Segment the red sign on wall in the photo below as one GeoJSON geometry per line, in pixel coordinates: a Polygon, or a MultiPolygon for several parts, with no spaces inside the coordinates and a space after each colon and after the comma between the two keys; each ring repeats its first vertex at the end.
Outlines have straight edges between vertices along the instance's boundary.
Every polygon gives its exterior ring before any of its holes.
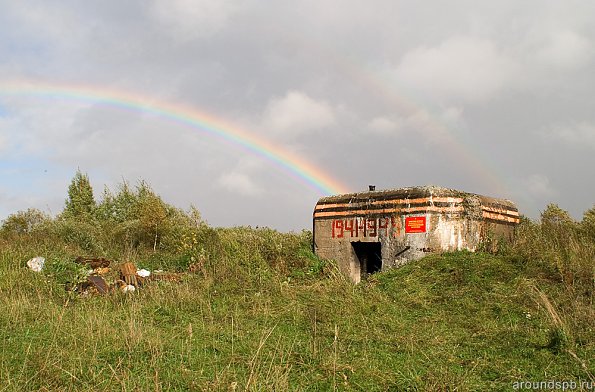
{"type": "Polygon", "coordinates": [[[426,232],[426,216],[420,216],[416,217],[405,217],[405,233],[422,233],[426,232]]]}

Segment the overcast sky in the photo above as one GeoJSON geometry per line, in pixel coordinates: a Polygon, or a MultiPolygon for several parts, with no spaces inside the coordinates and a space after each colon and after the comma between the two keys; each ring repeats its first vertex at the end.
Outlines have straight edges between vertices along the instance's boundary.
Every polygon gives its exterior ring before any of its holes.
{"type": "Polygon", "coordinates": [[[224,132],[243,129],[248,135],[295,155],[350,191],[366,190],[369,183],[380,189],[432,184],[514,200],[521,212],[535,219],[548,203],[555,202],[578,219],[595,201],[595,1],[447,1],[347,0],[283,1],[243,0],[18,1],[0,0],[0,220],[18,210],[33,207],[55,214],[62,210],[68,185],[77,169],[89,174],[97,199],[106,185],[113,189],[123,178],[133,184],[144,178],[165,201],[185,209],[193,203],[212,226],[268,226],[282,230],[311,228],[312,209],[322,193],[262,155],[156,113],[111,105],[96,101],[35,94],[35,85],[121,92],[169,107],[182,106],[225,122],[224,132]],[[18,90],[27,83],[34,93],[18,90]]]}

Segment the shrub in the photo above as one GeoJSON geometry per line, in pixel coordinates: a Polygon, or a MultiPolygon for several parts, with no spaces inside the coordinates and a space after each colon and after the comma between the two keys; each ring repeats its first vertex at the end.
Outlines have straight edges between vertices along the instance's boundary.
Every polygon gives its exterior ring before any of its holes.
{"type": "Polygon", "coordinates": [[[146,182],[141,181],[137,187],[133,190],[126,181],[119,185],[117,192],[113,193],[108,189],[104,189],[103,200],[97,205],[95,216],[104,234],[105,241],[114,247],[127,251],[138,250],[151,250],[155,252],[159,250],[173,250],[182,232],[188,231],[200,216],[196,209],[191,210],[191,216],[164,202],[151,188],[146,182]]]}
{"type": "Polygon", "coordinates": [[[47,223],[51,220],[50,216],[39,210],[31,208],[24,211],[18,211],[17,213],[9,215],[2,223],[0,230],[3,234],[9,234],[13,235],[24,234],[28,234],[40,226],[47,223]]]}
{"type": "Polygon", "coordinates": [[[87,221],[72,219],[58,219],[50,226],[48,231],[53,238],[57,238],[75,253],[100,254],[104,254],[104,248],[101,239],[101,228],[97,225],[87,221]]]}
{"type": "Polygon", "coordinates": [[[595,242],[595,204],[593,207],[585,212],[581,224],[581,228],[584,235],[588,238],[595,242]]]}
{"type": "Polygon", "coordinates": [[[43,273],[48,276],[52,277],[59,284],[64,285],[67,290],[73,290],[81,283],[85,282],[89,274],[88,268],[83,265],[64,259],[54,259],[48,261],[44,267],[43,273]]]}
{"type": "Polygon", "coordinates": [[[571,288],[577,285],[585,287],[593,287],[594,268],[595,262],[595,244],[592,237],[591,224],[592,210],[585,213],[585,217],[581,223],[575,222],[568,213],[554,204],[550,204],[542,214],[540,222],[536,223],[524,218],[517,229],[516,237],[510,253],[520,257],[530,264],[539,264],[541,273],[547,272],[550,279],[564,282],[566,287],[571,288]]]}

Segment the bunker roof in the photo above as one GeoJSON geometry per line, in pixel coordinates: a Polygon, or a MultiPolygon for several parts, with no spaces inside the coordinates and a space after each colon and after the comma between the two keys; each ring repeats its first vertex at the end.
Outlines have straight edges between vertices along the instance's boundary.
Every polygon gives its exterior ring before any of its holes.
{"type": "Polygon", "coordinates": [[[498,207],[500,208],[505,207],[510,210],[519,212],[517,208],[513,202],[507,199],[500,199],[457,190],[433,185],[426,186],[418,186],[394,189],[368,191],[323,197],[317,203],[317,205],[345,203],[362,203],[378,201],[401,200],[435,197],[443,197],[461,198],[464,200],[475,199],[479,199],[481,205],[498,207]]]}

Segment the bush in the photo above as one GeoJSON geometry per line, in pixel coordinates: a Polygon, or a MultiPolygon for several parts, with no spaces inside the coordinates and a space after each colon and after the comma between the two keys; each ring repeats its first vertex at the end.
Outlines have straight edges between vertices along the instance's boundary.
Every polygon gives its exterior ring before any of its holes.
{"type": "Polygon", "coordinates": [[[516,237],[510,253],[519,256],[529,263],[541,265],[540,272],[547,271],[550,279],[563,282],[567,288],[579,286],[592,288],[594,286],[595,246],[592,235],[591,217],[595,215],[591,210],[586,213],[582,222],[576,222],[570,218],[569,214],[554,204],[550,204],[542,214],[540,223],[536,223],[524,218],[517,229],[516,237]]]}
{"type": "Polygon", "coordinates": [[[95,215],[98,222],[102,227],[106,241],[111,242],[111,246],[115,246],[127,251],[142,249],[155,252],[159,249],[164,250],[172,250],[182,232],[189,230],[199,215],[196,209],[190,211],[194,216],[186,214],[182,211],[164,202],[151,188],[146,182],[142,181],[134,190],[125,182],[119,185],[118,191],[114,195],[108,188],[104,192],[103,199],[97,206],[95,215]]]}
{"type": "Polygon", "coordinates": [[[87,221],[71,219],[59,219],[50,226],[50,232],[53,233],[53,237],[58,239],[68,247],[69,247],[76,253],[85,253],[95,255],[100,254],[104,254],[104,248],[101,239],[101,228],[97,225],[87,221]]]}
{"type": "Polygon", "coordinates": [[[595,243],[595,206],[594,206],[585,212],[581,224],[581,229],[585,237],[590,238],[595,243]]]}
{"type": "Polygon", "coordinates": [[[39,210],[30,208],[25,211],[18,211],[17,213],[9,215],[2,223],[0,230],[4,235],[11,235],[28,234],[37,228],[49,222],[52,219],[46,214],[39,210]]]}
{"type": "Polygon", "coordinates": [[[88,268],[83,265],[64,259],[54,259],[48,261],[45,265],[43,271],[44,274],[53,278],[57,283],[65,286],[67,290],[74,290],[81,283],[85,282],[89,274],[88,268]]]}

